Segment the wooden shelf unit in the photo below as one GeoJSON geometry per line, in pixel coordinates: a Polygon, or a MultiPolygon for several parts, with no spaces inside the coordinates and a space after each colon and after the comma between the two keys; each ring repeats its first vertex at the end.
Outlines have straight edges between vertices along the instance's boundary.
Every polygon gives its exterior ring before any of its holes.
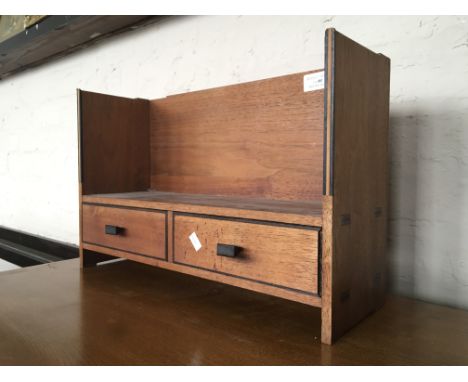
{"type": "Polygon", "coordinates": [[[390,60],[365,48],[332,29],[325,31],[325,69],[171,96],[155,100],[131,99],[78,90],[80,166],[80,255],[83,268],[112,257],[121,257],[308,304],[322,309],[322,342],[330,344],[383,303],[386,286],[385,253],[387,211],[388,119],[390,60]],[[313,74],[320,82],[321,71],[324,76],[324,88],[306,89],[303,82],[313,74]]]}

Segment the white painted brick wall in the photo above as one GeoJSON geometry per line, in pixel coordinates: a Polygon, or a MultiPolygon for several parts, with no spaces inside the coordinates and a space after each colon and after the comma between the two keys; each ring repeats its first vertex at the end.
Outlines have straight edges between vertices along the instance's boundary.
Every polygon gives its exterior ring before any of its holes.
{"type": "Polygon", "coordinates": [[[468,17],[305,17],[181,17],[112,39],[70,56],[22,73],[0,82],[0,225],[6,226],[74,244],[78,243],[78,188],[77,173],[76,88],[132,97],[156,98],[171,94],[253,80],[323,67],[323,33],[325,28],[333,26],[343,33],[374,50],[392,58],[391,101],[391,210],[389,262],[394,290],[423,299],[468,308],[468,237],[464,233],[468,225],[468,17]]]}

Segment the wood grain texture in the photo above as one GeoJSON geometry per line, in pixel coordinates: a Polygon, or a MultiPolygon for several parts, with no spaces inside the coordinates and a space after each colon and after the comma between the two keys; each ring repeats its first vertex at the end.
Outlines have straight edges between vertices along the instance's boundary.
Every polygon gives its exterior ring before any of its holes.
{"type": "Polygon", "coordinates": [[[83,91],[79,91],[80,101],[80,164],[82,188],[83,194],[137,191],[149,189],[149,122],[148,101],[139,99],[130,99],[83,91]]]}
{"type": "Polygon", "coordinates": [[[333,287],[333,228],[333,197],[326,195],[323,198],[323,223],[321,235],[321,268],[320,272],[321,278],[321,290],[322,306],[321,315],[322,319],[321,332],[321,339],[322,343],[331,345],[333,341],[332,336],[332,309],[333,287]]]}
{"type": "Polygon", "coordinates": [[[232,217],[307,225],[320,227],[322,223],[322,200],[300,201],[288,201],[234,197],[230,197],[196,194],[189,194],[155,191],[137,192],[111,194],[83,195],[83,202],[88,203],[109,204],[123,206],[146,208],[151,209],[170,210],[179,212],[196,213],[220,216],[227,216],[232,217]]]}
{"type": "Polygon", "coordinates": [[[176,214],[174,221],[174,262],[192,266],[256,281],[303,291],[317,295],[318,231],[302,229],[281,225],[258,224],[185,215],[176,214]],[[233,245],[243,249],[238,256],[231,258],[217,255],[217,244],[233,245]],[[202,246],[197,252],[189,238],[192,233],[196,234],[202,246]]]}
{"type": "Polygon", "coordinates": [[[332,224],[332,229],[324,227],[324,232],[331,233],[331,254],[324,254],[325,259],[331,259],[331,301],[327,299],[327,309],[331,309],[331,322],[329,322],[332,340],[336,339],[347,330],[383,304],[386,287],[386,237],[388,193],[388,137],[390,60],[385,56],[374,53],[337,32],[333,30],[327,32],[329,37],[328,44],[333,43],[332,56],[327,59],[332,65],[333,88],[326,90],[331,92],[333,105],[333,113],[330,148],[331,164],[330,176],[331,182],[330,189],[332,208],[331,222],[327,219],[325,224],[332,224]]]}
{"type": "Polygon", "coordinates": [[[345,335],[333,346],[323,346],[320,342],[320,310],[309,306],[213,282],[128,261],[80,270],[77,259],[2,273],[0,280],[0,365],[468,365],[468,312],[390,295],[383,308],[345,335]]]}
{"type": "Polygon", "coordinates": [[[177,95],[151,101],[151,188],[156,190],[186,193],[241,196],[287,200],[310,200],[319,198],[322,194],[323,154],[323,90],[303,92],[303,78],[306,73],[299,73],[270,79],[177,95]]]}
{"type": "Polygon", "coordinates": [[[134,210],[125,208],[117,208],[89,205],[84,204],[83,209],[83,243],[87,243],[96,244],[156,258],[162,259],[166,259],[166,214],[162,212],[138,210],[134,210]],[[124,230],[122,234],[116,235],[110,235],[105,233],[105,225],[110,225],[120,227],[124,230]]]}
{"type": "Polygon", "coordinates": [[[106,247],[84,243],[83,244],[85,258],[89,257],[89,262],[92,263],[103,261],[99,256],[103,254],[117,258],[123,258],[145,264],[209,280],[265,294],[278,297],[316,307],[321,307],[321,300],[320,296],[310,294],[274,286],[218,273],[181,264],[173,263],[155,258],[143,256],[106,247]]]}

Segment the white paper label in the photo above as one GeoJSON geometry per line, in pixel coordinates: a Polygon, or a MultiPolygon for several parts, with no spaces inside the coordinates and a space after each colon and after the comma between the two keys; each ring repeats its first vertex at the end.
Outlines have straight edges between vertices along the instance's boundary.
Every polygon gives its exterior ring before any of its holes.
{"type": "Polygon", "coordinates": [[[198,238],[195,232],[193,232],[189,237],[190,240],[195,250],[196,251],[198,252],[201,248],[202,246],[199,239],[198,238]]]}
{"type": "Polygon", "coordinates": [[[304,92],[307,92],[322,89],[324,88],[324,71],[308,74],[304,76],[304,92]]]}

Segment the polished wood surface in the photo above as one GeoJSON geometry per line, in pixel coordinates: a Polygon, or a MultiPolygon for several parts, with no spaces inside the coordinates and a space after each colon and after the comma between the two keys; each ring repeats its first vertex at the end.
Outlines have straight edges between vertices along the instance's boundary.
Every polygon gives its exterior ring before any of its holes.
{"type": "Polygon", "coordinates": [[[70,260],[0,274],[0,364],[5,365],[468,365],[468,312],[398,297],[390,296],[383,308],[346,334],[333,346],[320,344],[320,310],[300,304],[127,261],[80,270],[78,260],[70,260]]]}
{"type": "Polygon", "coordinates": [[[350,328],[382,305],[385,297],[387,283],[386,240],[388,212],[388,143],[390,60],[386,57],[371,51],[330,28],[327,32],[327,100],[326,120],[327,124],[327,182],[324,206],[330,209],[328,218],[324,218],[324,241],[323,262],[324,266],[323,283],[324,296],[323,303],[324,321],[322,337],[328,344],[338,338],[350,328]]]}
{"type": "Polygon", "coordinates": [[[166,213],[159,211],[136,210],[125,208],[119,208],[89,205],[84,204],[82,208],[83,220],[83,242],[100,245],[138,254],[162,259],[166,259],[167,255],[166,232],[166,213]],[[106,225],[116,226],[123,231],[121,234],[115,235],[106,234],[105,229],[106,225]]]}
{"type": "Polygon", "coordinates": [[[171,96],[150,101],[151,159],[151,188],[162,191],[256,197],[289,200],[310,200],[322,196],[323,153],[323,89],[304,93],[304,76],[307,72],[171,96]]]}
{"type": "Polygon", "coordinates": [[[322,223],[322,199],[307,201],[295,201],[273,200],[255,198],[227,197],[211,195],[177,193],[156,191],[152,191],[109,194],[83,195],[83,203],[97,203],[162,210],[171,210],[179,212],[195,213],[278,222],[307,225],[320,227],[322,223]]]}
{"type": "Polygon", "coordinates": [[[150,165],[149,150],[149,104],[148,100],[119,97],[79,90],[78,92],[80,155],[80,178],[83,194],[137,191],[149,189],[149,169],[150,165]]]}
{"type": "Polygon", "coordinates": [[[176,214],[174,220],[174,262],[192,266],[265,283],[316,294],[318,290],[318,230],[300,228],[283,225],[261,224],[228,220],[176,214]],[[217,255],[217,244],[233,245],[241,248],[240,254],[232,258],[217,255]],[[201,248],[197,251],[192,244],[189,236],[195,233],[201,244],[201,248]]]}

